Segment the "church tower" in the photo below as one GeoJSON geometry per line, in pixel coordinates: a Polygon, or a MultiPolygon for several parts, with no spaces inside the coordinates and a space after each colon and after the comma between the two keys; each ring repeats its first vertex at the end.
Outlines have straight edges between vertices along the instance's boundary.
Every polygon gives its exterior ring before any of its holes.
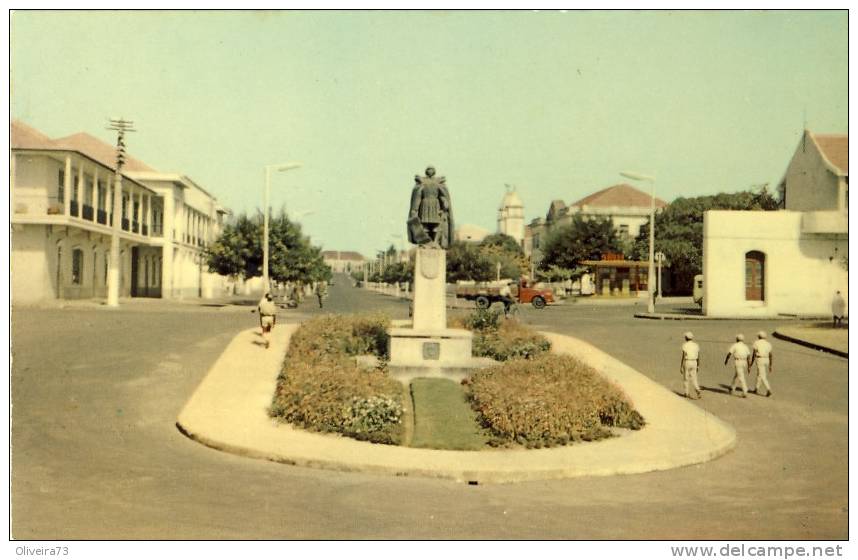
{"type": "Polygon", "coordinates": [[[525,224],[523,203],[517,193],[514,186],[506,185],[506,192],[503,198],[498,211],[497,228],[497,232],[511,236],[520,244],[524,241],[524,228],[525,224]]]}

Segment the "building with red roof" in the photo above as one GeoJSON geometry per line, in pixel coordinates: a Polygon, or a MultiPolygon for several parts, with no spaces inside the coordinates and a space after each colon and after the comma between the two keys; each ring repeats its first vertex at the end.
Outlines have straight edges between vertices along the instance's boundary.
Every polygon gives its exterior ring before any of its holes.
{"type": "MultiPolygon", "coordinates": [[[[53,139],[22,121],[12,120],[10,127],[10,182],[12,209],[12,294],[14,303],[28,303],[51,299],[101,298],[106,296],[111,237],[113,233],[116,147],[84,132],[53,139]]],[[[160,172],[140,160],[128,155],[123,166],[120,201],[121,215],[115,216],[120,224],[120,295],[124,297],[155,297],[212,296],[225,286],[226,279],[205,271],[201,252],[219,233],[223,216],[227,213],[210,194],[183,175],[160,172]]]]}
{"type": "Polygon", "coordinates": [[[848,291],[848,134],[818,134],[805,129],[778,186],[783,202],[783,210],[775,212],[751,211],[709,211],[704,214],[703,281],[703,311],[709,316],[777,316],[782,314],[818,316],[830,316],[833,296],[839,290],[845,299],[848,291]]]}

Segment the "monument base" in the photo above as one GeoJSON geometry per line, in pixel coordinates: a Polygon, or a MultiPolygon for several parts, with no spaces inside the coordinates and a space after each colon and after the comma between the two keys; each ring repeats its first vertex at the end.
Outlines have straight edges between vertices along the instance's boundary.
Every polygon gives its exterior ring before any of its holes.
{"type": "Polygon", "coordinates": [[[489,359],[473,358],[471,354],[473,333],[467,330],[461,329],[438,329],[434,330],[403,328],[391,328],[388,332],[390,336],[390,356],[388,364],[390,375],[404,383],[408,383],[411,379],[419,377],[437,377],[448,378],[459,381],[469,376],[473,370],[491,365],[495,362],[489,359]]]}

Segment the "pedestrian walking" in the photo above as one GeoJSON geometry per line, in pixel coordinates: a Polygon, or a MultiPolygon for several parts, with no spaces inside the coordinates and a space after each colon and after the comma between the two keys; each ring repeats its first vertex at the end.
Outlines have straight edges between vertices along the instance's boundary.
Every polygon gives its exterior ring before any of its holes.
{"type": "Polygon", "coordinates": [[[766,332],[760,331],[757,336],[757,340],[753,344],[752,348],[751,367],[756,361],[757,367],[757,375],[756,386],[754,391],[757,395],[761,395],[760,390],[762,385],[766,387],[766,397],[771,397],[772,393],[767,374],[773,371],[773,361],[772,344],[768,342],[766,332]]]}
{"type": "Polygon", "coordinates": [[[684,396],[691,399],[691,388],[695,389],[697,399],[703,398],[698,381],[699,355],[699,345],[695,342],[693,333],[689,331],[684,334],[685,342],[681,348],[682,352],[681,356],[680,371],[684,381],[684,396]]]}
{"type": "Polygon", "coordinates": [[[736,393],[737,381],[741,387],[743,392],[742,397],[747,398],[748,391],[746,377],[749,367],[751,351],[744,342],[744,337],[741,333],[736,336],[736,341],[729,349],[724,362],[725,366],[732,358],[734,365],[734,375],[731,387],[731,395],[736,393]]]}
{"type": "Polygon", "coordinates": [[[276,323],[276,314],[277,308],[273,301],[273,296],[267,292],[259,303],[258,308],[260,319],[261,335],[265,342],[266,349],[270,347],[270,333],[273,327],[276,323]]]}
{"type": "Polygon", "coordinates": [[[315,293],[318,299],[319,308],[323,308],[323,301],[327,296],[328,292],[327,287],[327,282],[323,280],[318,282],[317,281],[315,293]]]}
{"type": "Polygon", "coordinates": [[[833,328],[837,328],[839,324],[842,328],[843,324],[843,319],[845,315],[846,305],[845,301],[840,291],[836,291],[832,301],[833,328]]]}

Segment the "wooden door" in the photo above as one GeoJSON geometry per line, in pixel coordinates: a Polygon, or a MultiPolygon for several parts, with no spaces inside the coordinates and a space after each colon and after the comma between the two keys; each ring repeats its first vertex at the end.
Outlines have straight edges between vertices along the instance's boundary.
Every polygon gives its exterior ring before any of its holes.
{"type": "Polygon", "coordinates": [[[765,255],[757,251],[752,251],[746,254],[745,263],[745,282],[746,300],[757,301],[763,301],[765,298],[764,290],[765,280],[765,255]]]}

